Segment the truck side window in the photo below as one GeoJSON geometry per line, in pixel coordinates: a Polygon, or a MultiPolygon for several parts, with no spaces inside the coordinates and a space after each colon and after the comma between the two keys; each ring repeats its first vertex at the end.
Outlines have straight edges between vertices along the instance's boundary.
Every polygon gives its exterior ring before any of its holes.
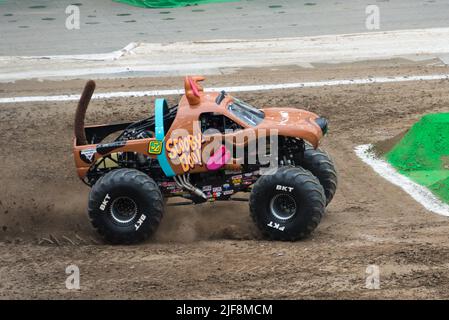
{"type": "Polygon", "coordinates": [[[220,113],[206,112],[208,113],[202,113],[200,116],[201,132],[203,133],[209,129],[213,129],[217,130],[223,134],[228,130],[237,131],[243,128],[238,124],[224,115],[220,113]]]}

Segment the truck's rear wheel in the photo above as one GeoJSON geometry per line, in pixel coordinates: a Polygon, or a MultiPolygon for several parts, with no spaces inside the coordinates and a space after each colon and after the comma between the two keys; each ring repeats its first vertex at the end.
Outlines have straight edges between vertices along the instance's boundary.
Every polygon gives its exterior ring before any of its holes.
{"type": "Polygon", "coordinates": [[[88,211],[93,227],[109,242],[115,244],[128,244],[140,242],[145,240],[155,232],[162,218],[164,205],[162,195],[156,183],[147,175],[135,169],[117,169],[108,173],[98,180],[92,188],[89,198],[88,211]]]}
{"type": "Polygon", "coordinates": [[[324,213],[326,200],[323,188],[316,177],[308,171],[300,167],[281,167],[272,174],[261,176],[253,187],[250,198],[250,209],[251,215],[256,224],[263,234],[269,238],[275,240],[288,240],[293,241],[307,237],[318,225],[324,213]]]}
{"type": "Polygon", "coordinates": [[[300,166],[308,170],[317,177],[324,189],[326,197],[326,206],[331,202],[335,194],[337,188],[338,180],[336,171],[335,166],[332,159],[326,152],[319,149],[314,149],[310,144],[306,144],[303,158],[299,162],[300,166]]]}

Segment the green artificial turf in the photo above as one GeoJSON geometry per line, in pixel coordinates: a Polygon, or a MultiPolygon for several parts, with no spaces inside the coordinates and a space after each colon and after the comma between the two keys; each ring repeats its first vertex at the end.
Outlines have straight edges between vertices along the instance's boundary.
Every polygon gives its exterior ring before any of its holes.
{"type": "Polygon", "coordinates": [[[235,2],[237,0],[115,0],[113,1],[124,3],[135,6],[139,7],[150,8],[171,8],[185,6],[203,4],[207,3],[222,2],[231,2],[231,1],[235,2]]]}

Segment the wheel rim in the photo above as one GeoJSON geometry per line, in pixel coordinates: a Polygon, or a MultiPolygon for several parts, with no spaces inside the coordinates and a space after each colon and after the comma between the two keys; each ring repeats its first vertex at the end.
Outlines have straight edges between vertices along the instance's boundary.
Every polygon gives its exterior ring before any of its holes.
{"type": "Polygon", "coordinates": [[[270,209],[272,213],[277,219],[282,220],[288,220],[292,218],[296,213],[297,206],[295,200],[292,195],[286,194],[277,194],[271,199],[270,204],[270,209]]]}
{"type": "Polygon", "coordinates": [[[117,222],[121,224],[125,224],[129,223],[134,220],[137,214],[137,205],[134,200],[128,197],[120,197],[113,200],[110,207],[110,212],[113,219],[117,222]]]}

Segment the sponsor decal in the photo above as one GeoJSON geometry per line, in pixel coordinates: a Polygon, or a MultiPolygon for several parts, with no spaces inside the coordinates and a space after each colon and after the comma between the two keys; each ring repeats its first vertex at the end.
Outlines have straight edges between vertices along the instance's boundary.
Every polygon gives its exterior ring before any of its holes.
{"type": "Polygon", "coordinates": [[[221,192],[222,191],[222,187],[215,187],[211,190],[215,193],[216,192],[221,192]]]}
{"type": "Polygon", "coordinates": [[[186,172],[192,169],[197,165],[202,165],[201,156],[202,143],[203,143],[201,134],[194,135],[188,135],[185,137],[175,138],[171,138],[167,140],[166,145],[166,149],[168,153],[168,157],[172,160],[177,159],[180,163],[184,172],[186,172]]]}
{"type": "Polygon", "coordinates": [[[278,185],[276,186],[276,190],[280,191],[291,192],[292,192],[294,188],[293,187],[278,185]]]}
{"type": "Polygon", "coordinates": [[[240,174],[241,172],[241,170],[225,170],[225,174],[228,175],[233,175],[240,174]]]}
{"type": "Polygon", "coordinates": [[[223,185],[223,190],[229,190],[231,188],[230,184],[227,183],[223,185]]]}
{"type": "Polygon", "coordinates": [[[163,188],[168,192],[172,194],[175,194],[182,193],[183,190],[175,183],[177,182],[169,181],[164,181],[159,184],[161,188],[163,188]]]}
{"type": "Polygon", "coordinates": [[[152,140],[154,141],[150,141],[149,146],[149,151],[148,149],[149,154],[154,154],[159,155],[162,151],[162,141],[156,140],[152,140]]]}
{"type": "Polygon", "coordinates": [[[160,187],[168,188],[166,187],[176,186],[176,182],[169,181],[165,181],[160,184],[162,186],[160,187]]]}
{"type": "Polygon", "coordinates": [[[93,163],[95,152],[96,154],[96,150],[95,148],[91,148],[89,149],[85,149],[80,151],[80,158],[85,162],[90,164],[93,163]]]}
{"type": "Polygon", "coordinates": [[[202,187],[202,191],[206,192],[207,191],[211,191],[212,190],[212,186],[210,185],[206,185],[208,186],[204,186],[202,187]]]}
{"type": "Polygon", "coordinates": [[[241,175],[236,175],[231,177],[232,184],[237,186],[241,184],[243,176],[241,175]]]}
{"type": "Polygon", "coordinates": [[[234,193],[234,190],[227,190],[223,192],[223,195],[230,195],[234,193]]]}

